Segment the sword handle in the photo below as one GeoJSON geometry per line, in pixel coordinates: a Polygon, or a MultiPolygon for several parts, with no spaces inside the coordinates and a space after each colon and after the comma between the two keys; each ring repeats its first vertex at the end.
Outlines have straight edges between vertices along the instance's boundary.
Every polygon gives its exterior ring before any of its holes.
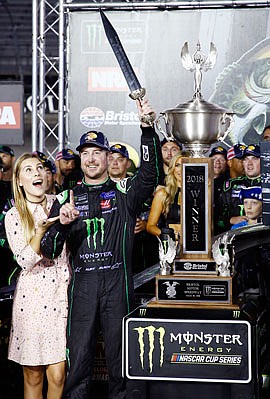
{"type": "MultiPolygon", "coordinates": [[[[145,96],[146,92],[145,88],[139,88],[137,89],[132,91],[129,95],[133,100],[139,100],[141,103],[142,98],[145,96]]],[[[155,120],[155,114],[151,112],[151,113],[148,114],[140,118],[143,123],[149,124],[152,127],[155,120]]]]}

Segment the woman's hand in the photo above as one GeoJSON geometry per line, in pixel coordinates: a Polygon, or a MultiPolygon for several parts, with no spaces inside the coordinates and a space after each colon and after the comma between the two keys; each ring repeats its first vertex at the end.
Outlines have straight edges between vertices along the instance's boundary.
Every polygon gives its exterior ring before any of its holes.
{"type": "Polygon", "coordinates": [[[38,222],[38,227],[35,234],[43,236],[49,227],[53,224],[58,220],[60,219],[60,216],[56,216],[56,217],[45,219],[42,220],[38,222]]]}

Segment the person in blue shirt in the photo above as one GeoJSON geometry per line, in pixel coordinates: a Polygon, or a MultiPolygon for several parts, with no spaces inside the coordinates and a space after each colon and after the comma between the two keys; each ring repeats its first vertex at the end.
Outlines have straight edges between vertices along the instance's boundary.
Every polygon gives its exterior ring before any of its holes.
{"type": "Polygon", "coordinates": [[[232,229],[243,227],[248,225],[252,225],[256,224],[261,221],[262,215],[262,190],[260,186],[255,186],[251,187],[242,187],[240,194],[240,199],[243,204],[245,213],[246,220],[244,220],[239,223],[237,223],[232,226],[232,229]]]}

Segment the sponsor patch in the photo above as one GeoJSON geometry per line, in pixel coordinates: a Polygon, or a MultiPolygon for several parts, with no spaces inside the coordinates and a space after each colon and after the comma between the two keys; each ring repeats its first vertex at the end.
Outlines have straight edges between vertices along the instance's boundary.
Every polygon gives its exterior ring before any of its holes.
{"type": "Polygon", "coordinates": [[[110,199],[106,200],[101,200],[100,205],[102,210],[107,210],[111,208],[111,203],[110,199]]]}
{"type": "Polygon", "coordinates": [[[142,145],[142,150],[143,160],[147,162],[149,162],[149,147],[145,145],[142,145]]]}
{"type": "Polygon", "coordinates": [[[115,196],[115,191],[110,191],[108,192],[103,192],[100,194],[100,198],[105,199],[103,200],[111,199],[115,198],[116,194],[115,196]]]}

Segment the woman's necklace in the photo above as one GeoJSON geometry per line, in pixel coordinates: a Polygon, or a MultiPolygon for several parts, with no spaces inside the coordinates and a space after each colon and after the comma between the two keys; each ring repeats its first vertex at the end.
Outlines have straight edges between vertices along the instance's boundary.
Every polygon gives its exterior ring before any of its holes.
{"type": "Polygon", "coordinates": [[[26,198],[27,201],[33,204],[41,204],[46,200],[46,196],[44,196],[44,198],[40,201],[32,201],[26,198]]]}

